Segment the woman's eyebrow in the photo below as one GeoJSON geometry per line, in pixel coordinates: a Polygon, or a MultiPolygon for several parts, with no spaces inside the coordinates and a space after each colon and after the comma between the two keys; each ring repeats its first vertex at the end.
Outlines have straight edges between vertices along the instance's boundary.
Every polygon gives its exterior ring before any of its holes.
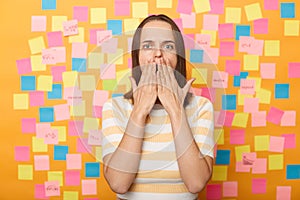
{"type": "Polygon", "coordinates": [[[162,42],[163,43],[174,43],[175,45],[175,41],[171,40],[167,40],[162,42]]]}
{"type": "Polygon", "coordinates": [[[152,40],[146,40],[142,41],[142,43],[150,43],[155,41],[152,40]]]}

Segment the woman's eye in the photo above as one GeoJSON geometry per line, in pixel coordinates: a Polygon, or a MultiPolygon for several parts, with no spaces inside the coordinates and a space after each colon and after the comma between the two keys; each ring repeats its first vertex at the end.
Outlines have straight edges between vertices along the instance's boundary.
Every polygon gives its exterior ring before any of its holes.
{"type": "Polygon", "coordinates": [[[167,50],[174,50],[174,45],[170,44],[167,44],[163,47],[167,50]]]}
{"type": "Polygon", "coordinates": [[[144,49],[151,49],[152,47],[153,46],[149,44],[145,44],[141,47],[144,49]]]}

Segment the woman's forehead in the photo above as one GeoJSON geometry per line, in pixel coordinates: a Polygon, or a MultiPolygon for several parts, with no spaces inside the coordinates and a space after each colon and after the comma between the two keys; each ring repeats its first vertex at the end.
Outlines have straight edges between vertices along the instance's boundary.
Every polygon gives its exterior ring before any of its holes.
{"type": "Polygon", "coordinates": [[[141,39],[147,39],[151,40],[166,39],[171,40],[169,39],[174,39],[174,36],[172,28],[170,24],[166,22],[157,20],[155,21],[151,21],[145,24],[143,28],[142,27],[141,39]]]}

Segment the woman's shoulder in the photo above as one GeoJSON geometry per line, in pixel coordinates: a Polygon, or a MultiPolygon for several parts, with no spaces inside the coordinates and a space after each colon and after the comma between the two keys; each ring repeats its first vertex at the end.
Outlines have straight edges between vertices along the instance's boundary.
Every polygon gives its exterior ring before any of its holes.
{"type": "Polygon", "coordinates": [[[212,108],[212,103],[208,98],[201,96],[193,94],[191,98],[190,103],[188,105],[189,108],[195,107],[199,108],[200,107],[209,106],[209,107],[211,106],[212,108]]]}
{"type": "Polygon", "coordinates": [[[113,109],[127,109],[125,110],[129,109],[132,109],[132,100],[130,99],[125,99],[123,95],[121,96],[119,96],[108,98],[104,104],[103,107],[111,107],[113,109]]]}

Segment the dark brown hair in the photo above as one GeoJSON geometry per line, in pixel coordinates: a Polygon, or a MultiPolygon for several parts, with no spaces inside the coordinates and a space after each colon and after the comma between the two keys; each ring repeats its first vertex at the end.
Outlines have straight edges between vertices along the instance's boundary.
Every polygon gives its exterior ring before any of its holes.
{"type": "MultiPolygon", "coordinates": [[[[162,21],[167,23],[170,24],[173,31],[175,42],[176,49],[177,61],[176,67],[174,71],[174,74],[179,86],[182,88],[185,86],[186,82],[186,69],[185,50],[184,41],[181,33],[180,30],[176,24],[172,19],[165,15],[161,14],[157,15],[153,15],[149,16],[142,21],[139,25],[137,29],[134,34],[132,42],[132,48],[131,52],[132,60],[132,77],[135,79],[137,86],[140,80],[141,74],[139,59],[140,41],[142,30],[145,24],[146,24],[151,21],[162,21]]],[[[132,88],[130,91],[124,94],[124,98],[127,99],[132,99],[132,103],[133,101],[133,93],[132,88]]],[[[188,101],[192,95],[192,93],[188,92],[184,102],[184,108],[188,103],[188,101]]]]}

